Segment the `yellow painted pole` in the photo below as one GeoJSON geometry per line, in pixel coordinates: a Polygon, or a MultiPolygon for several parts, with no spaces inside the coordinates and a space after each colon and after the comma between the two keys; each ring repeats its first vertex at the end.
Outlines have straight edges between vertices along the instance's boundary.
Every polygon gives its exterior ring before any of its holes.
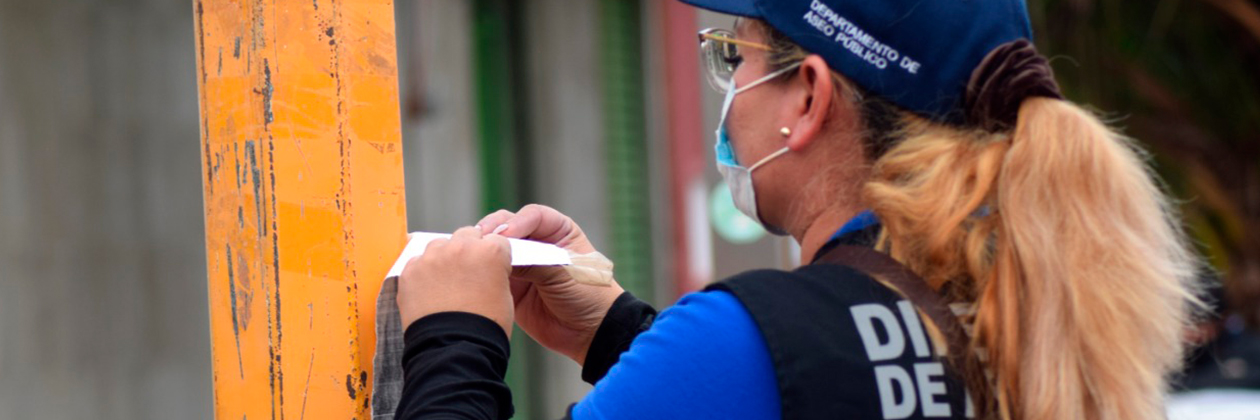
{"type": "Polygon", "coordinates": [[[393,8],[392,0],[194,0],[202,130],[202,159],[216,419],[368,418],[374,333],[374,300],[385,272],[405,243],[406,227],[393,8]]]}

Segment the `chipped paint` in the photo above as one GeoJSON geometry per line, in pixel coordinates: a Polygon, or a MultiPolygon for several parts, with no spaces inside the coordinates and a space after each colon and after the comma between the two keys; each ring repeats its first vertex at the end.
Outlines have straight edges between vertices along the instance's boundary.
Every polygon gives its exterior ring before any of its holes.
{"type": "Polygon", "coordinates": [[[371,358],[374,350],[374,300],[385,272],[405,243],[405,214],[392,1],[384,0],[196,0],[195,7],[199,94],[201,103],[203,184],[205,202],[216,419],[302,419],[308,411],[321,417],[369,419],[371,358]],[[303,386],[292,386],[285,378],[299,378],[303,386]]]}
{"type": "Polygon", "coordinates": [[[310,358],[307,369],[307,378],[304,386],[302,407],[300,411],[300,419],[303,419],[306,411],[306,406],[309,394],[311,378],[313,371],[315,356],[315,352],[312,352],[310,358]]]}
{"type": "Polygon", "coordinates": [[[237,296],[232,254],[230,244],[225,244],[225,250],[231,308],[231,316],[234,339],[235,337],[237,359],[240,378],[244,380],[244,371],[241,353],[240,338],[240,330],[238,298],[237,296]]]}
{"type": "Polygon", "coordinates": [[[270,64],[268,60],[264,58],[264,85],[261,91],[263,98],[264,120],[264,125],[268,125],[274,121],[274,115],[272,109],[272,99],[274,92],[274,85],[272,84],[270,64]]]}
{"type": "Polygon", "coordinates": [[[396,152],[397,144],[392,143],[369,142],[369,145],[379,153],[392,153],[396,152]]]}

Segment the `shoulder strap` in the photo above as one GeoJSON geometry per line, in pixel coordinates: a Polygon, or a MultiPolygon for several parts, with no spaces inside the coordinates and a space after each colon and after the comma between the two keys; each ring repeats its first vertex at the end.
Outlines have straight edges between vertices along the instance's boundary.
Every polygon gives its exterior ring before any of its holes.
{"type": "Polygon", "coordinates": [[[993,395],[984,368],[977,355],[968,348],[968,338],[962,326],[941,295],[929,287],[924,280],[908,268],[884,253],[865,247],[842,245],[833,248],[819,257],[816,263],[844,265],[864,272],[891,287],[923,312],[943,335],[948,348],[946,360],[949,365],[962,375],[968,389],[972,395],[979,418],[983,419],[993,395]]]}

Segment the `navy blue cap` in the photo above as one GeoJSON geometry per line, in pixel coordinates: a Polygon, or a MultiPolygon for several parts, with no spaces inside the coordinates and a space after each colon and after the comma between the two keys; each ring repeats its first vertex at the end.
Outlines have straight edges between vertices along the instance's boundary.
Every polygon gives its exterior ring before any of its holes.
{"type": "Polygon", "coordinates": [[[870,93],[881,96],[909,110],[934,120],[961,121],[963,117],[962,98],[972,72],[987,54],[999,45],[1023,38],[1031,40],[1032,36],[1026,6],[1022,0],[680,0],[694,6],[718,12],[763,20],[808,51],[822,57],[832,68],[855,82],[870,93]]]}

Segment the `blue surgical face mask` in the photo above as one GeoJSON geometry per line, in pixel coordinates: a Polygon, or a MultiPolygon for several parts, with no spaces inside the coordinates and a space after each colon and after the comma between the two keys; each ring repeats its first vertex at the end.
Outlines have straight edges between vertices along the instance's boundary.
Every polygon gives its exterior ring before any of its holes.
{"type": "Polygon", "coordinates": [[[752,172],[774,159],[790,151],[786,146],[760,160],[749,167],[742,166],[738,163],[729,139],[725,125],[726,118],[734,98],[737,94],[748,90],[794,69],[801,64],[797,63],[779,70],[737,89],[733,80],[729,84],[722,108],[721,119],[716,130],[715,158],[718,170],[722,175],[731,193],[736,207],[740,212],[757,221],[768,231],[777,235],[787,234],[780,229],[767,224],[760,218],[757,209],[757,203],[752,181],[752,172]]]}

